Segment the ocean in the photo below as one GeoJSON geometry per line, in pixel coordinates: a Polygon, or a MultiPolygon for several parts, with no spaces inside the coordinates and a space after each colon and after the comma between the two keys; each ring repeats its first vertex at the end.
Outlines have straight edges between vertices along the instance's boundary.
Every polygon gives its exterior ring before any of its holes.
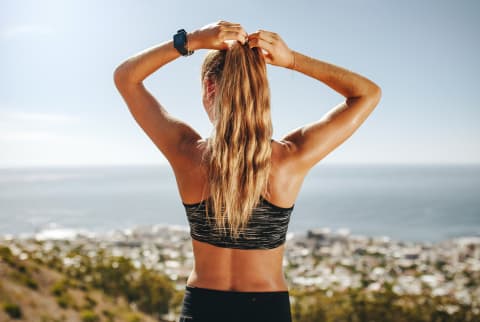
{"type": "MultiPolygon", "coordinates": [[[[305,179],[290,220],[289,232],[304,233],[311,228],[327,228],[334,232],[340,229],[350,231],[352,235],[387,236],[395,240],[434,242],[461,236],[480,236],[480,165],[336,165],[320,163],[310,171],[305,179]]],[[[169,165],[127,166],[50,167],[0,169],[0,235],[11,234],[34,233],[51,226],[100,232],[137,226],[161,224],[188,226],[188,222],[183,208],[173,172],[169,165]]]]}

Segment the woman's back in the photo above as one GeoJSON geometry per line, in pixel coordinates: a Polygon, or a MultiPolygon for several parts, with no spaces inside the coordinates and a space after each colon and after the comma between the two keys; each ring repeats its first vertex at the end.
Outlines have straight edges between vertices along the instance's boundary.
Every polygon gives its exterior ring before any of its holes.
{"type": "MultiPolygon", "coordinates": [[[[269,249],[260,249],[265,246],[258,242],[247,250],[239,241],[238,246],[234,244],[227,247],[220,247],[204,241],[200,241],[192,237],[192,242],[195,260],[195,264],[186,285],[221,290],[254,291],[276,291],[289,289],[284,278],[282,266],[285,244],[269,249]]],[[[272,166],[269,179],[270,198],[264,202],[270,216],[283,216],[279,220],[285,224],[276,228],[288,228],[285,215],[290,214],[303,180],[303,175],[296,170],[294,166],[288,164],[288,152],[284,143],[272,141],[272,155],[271,162],[272,166]]],[[[206,167],[202,160],[206,140],[201,139],[195,147],[191,154],[195,163],[191,167],[192,171],[188,173],[184,172],[177,174],[178,187],[183,204],[188,205],[187,210],[196,208],[205,198],[204,191],[208,191],[208,179],[206,173],[206,167]]],[[[263,229],[263,236],[267,242],[275,242],[279,239],[271,240],[275,235],[273,230],[269,235],[264,234],[269,229],[263,229]]],[[[269,225],[269,219],[264,216],[265,225],[269,225]]],[[[203,225],[208,225],[206,218],[203,225]]],[[[251,217],[252,221],[255,222],[255,218],[251,217]]]]}

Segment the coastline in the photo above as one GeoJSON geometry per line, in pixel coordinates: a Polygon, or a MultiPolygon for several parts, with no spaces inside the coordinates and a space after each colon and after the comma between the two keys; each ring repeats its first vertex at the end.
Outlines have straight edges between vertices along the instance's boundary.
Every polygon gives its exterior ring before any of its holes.
{"type": "MultiPolygon", "coordinates": [[[[450,296],[460,303],[480,309],[480,236],[467,236],[450,239],[439,242],[414,242],[393,240],[388,237],[373,237],[353,235],[346,229],[332,231],[327,228],[316,228],[301,234],[288,232],[283,267],[290,289],[340,291],[350,288],[362,288],[369,291],[379,291],[387,285],[391,285],[394,293],[401,295],[415,295],[428,293],[432,296],[450,296]]],[[[144,266],[166,274],[176,285],[177,290],[183,290],[194,261],[188,227],[182,226],[160,224],[152,226],[138,226],[122,230],[118,229],[103,233],[97,233],[54,226],[31,234],[7,235],[0,235],[0,243],[10,248],[13,254],[24,259],[37,256],[41,257],[56,248],[58,258],[63,258],[63,266],[75,265],[75,260],[67,258],[67,253],[80,246],[91,256],[95,256],[100,249],[113,256],[124,256],[132,260],[133,265],[137,268],[144,266]]]]}

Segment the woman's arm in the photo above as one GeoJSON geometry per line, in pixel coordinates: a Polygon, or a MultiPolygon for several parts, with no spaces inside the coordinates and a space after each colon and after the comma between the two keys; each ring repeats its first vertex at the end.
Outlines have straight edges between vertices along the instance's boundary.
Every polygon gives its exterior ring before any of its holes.
{"type": "MultiPolygon", "coordinates": [[[[122,84],[125,82],[133,83],[137,84],[141,82],[154,72],[166,64],[176,59],[182,55],[173,47],[173,40],[169,40],[157,45],[146,49],[128,58],[117,67],[115,71],[115,82],[122,84]]],[[[197,39],[194,35],[194,31],[187,34],[189,50],[198,50],[197,39]]]]}
{"type": "Polygon", "coordinates": [[[380,96],[381,92],[380,87],[370,80],[365,77],[354,72],[333,64],[307,56],[298,52],[292,51],[292,55],[295,55],[295,65],[292,69],[323,82],[343,96],[347,98],[357,98],[363,96],[380,96]]]}
{"type": "Polygon", "coordinates": [[[341,67],[310,57],[290,49],[277,33],[260,30],[249,35],[249,43],[250,47],[260,47],[268,51],[265,55],[266,61],[270,64],[295,70],[321,81],[339,93],[347,98],[356,97],[373,93],[381,90],[377,85],[368,79],[358,74],[341,67]]]}
{"type": "MultiPolygon", "coordinates": [[[[116,87],[122,96],[135,120],[149,137],[165,156],[175,171],[183,171],[191,167],[192,153],[196,147],[196,143],[201,137],[194,129],[184,122],[170,115],[167,111],[143,85],[143,80],[162,66],[181,56],[179,52],[173,47],[173,39],[139,52],[127,59],[116,68],[114,74],[114,80],[116,87]]],[[[202,48],[225,48],[227,40],[236,40],[245,41],[246,33],[240,25],[221,21],[195,30],[187,35],[190,51],[202,48]]]]}
{"type": "Polygon", "coordinates": [[[143,84],[143,80],[157,69],[180,56],[178,52],[173,46],[171,41],[166,41],[159,45],[152,47],[137,54],[128,59],[117,67],[114,73],[114,80],[116,87],[127,105],[131,114],[137,123],[167,159],[175,171],[183,171],[190,166],[189,143],[201,139],[200,135],[186,123],[176,118],[168,112],[143,84]]]}
{"type": "Polygon", "coordinates": [[[377,105],[381,97],[381,90],[379,86],[365,77],[341,67],[313,58],[292,50],[288,47],[278,34],[267,31],[261,30],[249,35],[249,43],[251,47],[255,46],[260,47],[267,51],[265,57],[268,63],[278,66],[293,69],[322,82],[344,96],[347,100],[333,108],[319,120],[315,122],[296,129],[281,138],[288,147],[289,158],[295,169],[305,174],[317,163],[352,135],[366,119],[377,105]]]}
{"type": "MultiPolygon", "coordinates": [[[[164,65],[181,56],[173,45],[173,40],[169,40],[140,52],[132,56],[119,65],[116,69],[115,74],[115,79],[121,82],[127,81],[131,83],[140,83],[151,74],[164,65]]],[[[209,24],[192,32],[187,33],[188,50],[209,49],[225,49],[229,45],[224,41],[237,40],[243,43],[246,39],[247,34],[241,25],[237,23],[231,23],[224,21],[217,21],[219,22],[209,24]]]]}

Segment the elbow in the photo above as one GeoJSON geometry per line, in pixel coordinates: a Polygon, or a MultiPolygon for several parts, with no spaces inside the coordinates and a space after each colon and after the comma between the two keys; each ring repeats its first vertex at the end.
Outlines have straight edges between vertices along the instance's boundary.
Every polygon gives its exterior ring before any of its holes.
{"type": "Polygon", "coordinates": [[[117,87],[118,88],[119,88],[127,84],[132,83],[132,79],[130,69],[127,63],[122,63],[115,68],[113,75],[114,82],[117,87]]]}
{"type": "Polygon", "coordinates": [[[378,86],[376,86],[376,88],[374,92],[374,96],[377,102],[377,104],[380,100],[382,96],[382,89],[378,86]]]}
{"type": "Polygon", "coordinates": [[[125,83],[126,78],[126,74],[125,67],[122,67],[122,65],[119,65],[114,71],[113,75],[113,79],[116,86],[118,87],[125,83]]]}
{"type": "Polygon", "coordinates": [[[380,100],[382,95],[382,91],[381,89],[378,85],[371,81],[369,81],[362,90],[359,94],[350,96],[349,95],[348,99],[359,99],[371,102],[375,105],[377,105],[380,100]]]}
{"type": "Polygon", "coordinates": [[[373,84],[371,89],[369,90],[365,96],[376,106],[379,102],[382,96],[382,91],[380,87],[378,85],[374,84],[373,84]]]}
{"type": "Polygon", "coordinates": [[[114,77],[113,76],[114,80],[116,86],[119,87],[127,85],[134,85],[141,84],[142,80],[138,79],[131,71],[131,69],[125,66],[121,66],[116,69],[115,68],[114,77]]]}

